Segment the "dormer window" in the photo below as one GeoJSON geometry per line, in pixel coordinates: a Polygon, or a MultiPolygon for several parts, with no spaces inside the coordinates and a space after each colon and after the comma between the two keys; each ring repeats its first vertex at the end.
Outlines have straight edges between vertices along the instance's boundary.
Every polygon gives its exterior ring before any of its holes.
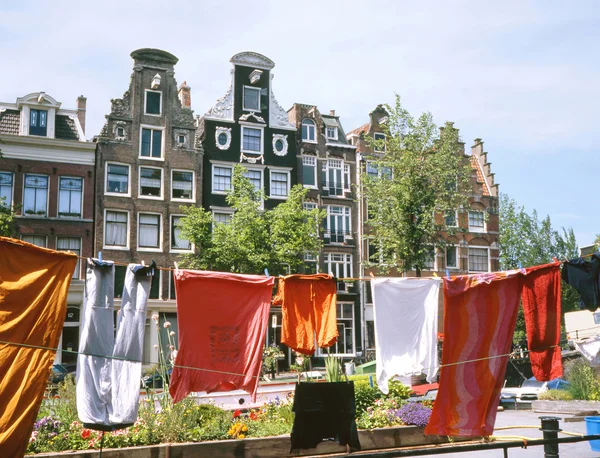
{"type": "Polygon", "coordinates": [[[243,95],[243,109],[250,111],[260,111],[260,88],[251,87],[247,86],[244,86],[243,95]]]}
{"type": "Polygon", "coordinates": [[[337,132],[337,128],[333,127],[327,127],[326,130],[326,135],[327,139],[336,140],[337,140],[338,137],[337,132]]]}
{"type": "Polygon", "coordinates": [[[161,115],[161,98],[162,94],[160,91],[156,91],[146,90],[145,109],[145,114],[157,115],[161,115]]]}
{"type": "Polygon", "coordinates": [[[43,136],[47,136],[47,110],[30,109],[30,119],[29,134],[32,135],[43,136]]]}

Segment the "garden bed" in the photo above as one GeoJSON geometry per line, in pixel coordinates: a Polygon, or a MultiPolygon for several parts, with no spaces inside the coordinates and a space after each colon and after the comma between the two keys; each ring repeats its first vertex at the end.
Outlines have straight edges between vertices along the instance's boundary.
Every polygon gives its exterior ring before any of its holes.
{"type": "Polygon", "coordinates": [[[532,408],[535,412],[580,415],[596,415],[596,413],[600,413],[600,401],[572,400],[537,400],[532,402],[532,408]]]}
{"type": "MultiPolygon", "coordinates": [[[[346,447],[341,446],[334,442],[322,442],[317,448],[302,450],[298,453],[290,454],[290,435],[285,435],[276,437],[260,438],[252,438],[192,443],[162,444],[151,446],[130,447],[115,449],[103,449],[102,458],[189,458],[201,456],[210,456],[214,458],[223,458],[270,457],[277,458],[346,452],[346,447]]],[[[402,426],[359,431],[359,439],[363,450],[370,450],[449,443],[447,436],[432,436],[424,434],[424,427],[414,426],[402,426]]],[[[95,458],[99,456],[99,450],[80,451],[31,455],[37,458],[57,457],[74,458],[95,458]]]]}

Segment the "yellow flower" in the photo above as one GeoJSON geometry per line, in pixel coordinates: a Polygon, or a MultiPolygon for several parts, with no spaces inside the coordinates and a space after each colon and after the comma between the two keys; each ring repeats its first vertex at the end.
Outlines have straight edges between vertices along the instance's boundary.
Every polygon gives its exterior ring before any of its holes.
{"type": "Polygon", "coordinates": [[[244,434],[239,434],[238,438],[242,439],[246,437],[245,436],[244,434]]]}
{"type": "Polygon", "coordinates": [[[248,431],[248,427],[245,425],[243,425],[242,430],[243,432],[247,432],[248,431]]]}

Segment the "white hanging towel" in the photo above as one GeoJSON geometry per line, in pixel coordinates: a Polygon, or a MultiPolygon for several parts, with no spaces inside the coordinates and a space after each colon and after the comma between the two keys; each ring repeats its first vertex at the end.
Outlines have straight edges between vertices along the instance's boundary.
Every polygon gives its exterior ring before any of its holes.
{"type": "Polygon", "coordinates": [[[600,336],[596,336],[588,338],[574,341],[575,348],[589,361],[591,366],[594,367],[600,366],[600,336]]]}
{"type": "Polygon", "coordinates": [[[374,307],[374,317],[376,356],[376,368],[377,382],[381,391],[388,394],[388,382],[396,376],[404,383],[410,386],[410,376],[426,373],[428,383],[433,380],[438,370],[437,341],[438,301],[441,278],[399,278],[379,277],[372,280],[371,284],[374,307]]]}

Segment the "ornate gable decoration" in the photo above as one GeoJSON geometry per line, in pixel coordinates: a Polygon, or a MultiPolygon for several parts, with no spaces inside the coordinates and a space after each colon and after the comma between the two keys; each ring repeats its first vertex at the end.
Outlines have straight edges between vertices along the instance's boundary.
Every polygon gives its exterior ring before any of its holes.
{"type": "Polygon", "coordinates": [[[259,123],[266,124],[265,119],[260,116],[258,116],[255,112],[251,112],[244,115],[240,116],[239,121],[253,122],[249,119],[252,117],[259,123]]]}
{"type": "Polygon", "coordinates": [[[234,122],[233,111],[233,95],[234,75],[234,71],[232,68],[231,73],[231,78],[229,88],[226,93],[222,98],[218,99],[216,103],[213,107],[209,109],[205,116],[209,118],[228,120],[234,122]]]}
{"type": "Polygon", "coordinates": [[[274,75],[271,74],[270,94],[269,119],[269,126],[275,128],[281,128],[290,130],[294,130],[297,128],[289,122],[288,113],[280,106],[275,97],[272,88],[272,80],[274,75]]]}
{"type": "Polygon", "coordinates": [[[266,70],[270,70],[276,65],[272,60],[261,54],[253,52],[242,52],[233,56],[230,60],[234,65],[239,65],[263,69],[266,70]]]}

